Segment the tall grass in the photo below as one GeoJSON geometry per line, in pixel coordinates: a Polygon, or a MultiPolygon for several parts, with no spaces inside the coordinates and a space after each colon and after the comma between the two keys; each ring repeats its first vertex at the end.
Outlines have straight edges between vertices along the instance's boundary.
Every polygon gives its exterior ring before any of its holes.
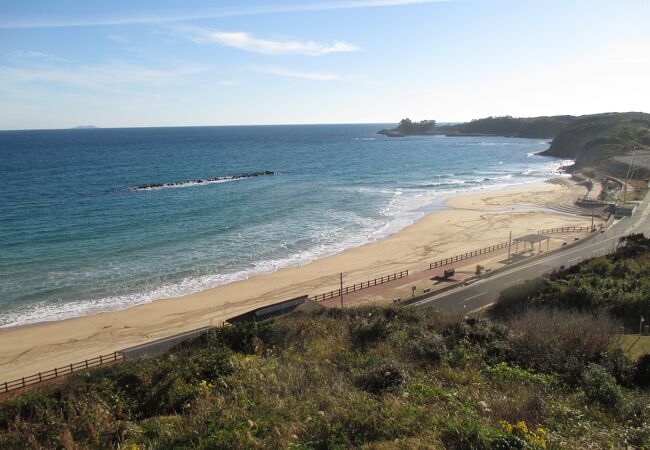
{"type": "Polygon", "coordinates": [[[0,404],[0,448],[103,448],[163,449],[174,448],[287,448],[302,449],[357,448],[539,448],[540,442],[550,447],[603,447],[612,442],[634,446],[650,444],[647,406],[650,395],[631,384],[620,383],[607,356],[607,331],[613,326],[603,317],[557,311],[529,311],[507,323],[443,316],[428,308],[330,310],[319,314],[294,316],[258,325],[241,325],[215,330],[164,356],[86,371],[58,385],[40,388],[0,404]],[[565,378],[565,366],[576,371],[565,378]]]}

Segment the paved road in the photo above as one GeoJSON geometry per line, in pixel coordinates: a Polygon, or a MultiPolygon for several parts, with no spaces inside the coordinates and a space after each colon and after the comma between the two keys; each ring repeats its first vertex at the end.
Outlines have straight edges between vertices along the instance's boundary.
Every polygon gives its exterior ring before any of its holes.
{"type": "Polygon", "coordinates": [[[416,303],[416,305],[426,305],[450,312],[470,312],[481,308],[492,303],[497,299],[500,292],[507,287],[551,272],[563,266],[569,267],[591,257],[608,254],[616,248],[619,238],[628,234],[641,232],[650,237],[650,194],[639,206],[632,217],[625,217],[601,233],[577,245],[547,256],[535,258],[529,262],[522,263],[466,286],[460,287],[442,294],[433,296],[416,303]]]}
{"type": "MultiPolygon", "coordinates": [[[[646,154],[634,155],[634,161],[635,167],[640,168],[638,167],[645,169],[646,171],[650,171],[650,155],[646,154]]],[[[629,165],[631,164],[633,157],[631,156],[618,156],[613,158],[615,160],[624,164],[629,165]]]]}

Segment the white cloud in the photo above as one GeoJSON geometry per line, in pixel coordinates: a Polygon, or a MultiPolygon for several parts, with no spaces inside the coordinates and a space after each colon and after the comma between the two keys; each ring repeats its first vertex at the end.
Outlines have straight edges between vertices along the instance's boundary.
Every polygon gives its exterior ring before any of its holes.
{"type": "Polygon", "coordinates": [[[114,62],[104,65],[61,68],[50,66],[28,67],[20,67],[0,66],[0,77],[5,84],[56,83],[88,88],[105,89],[112,89],[126,85],[136,84],[159,85],[182,82],[185,77],[201,72],[201,68],[192,66],[170,69],[159,69],[119,62],[114,62]]]}
{"type": "Polygon", "coordinates": [[[313,72],[307,72],[293,71],[287,70],[280,68],[268,68],[260,70],[261,73],[264,73],[278,76],[304,79],[316,81],[338,81],[344,79],[340,75],[331,73],[313,72]]]}
{"type": "Polygon", "coordinates": [[[38,60],[59,61],[66,61],[65,59],[55,56],[54,54],[37,51],[27,51],[17,50],[10,54],[15,58],[30,59],[38,60]]]}
{"type": "Polygon", "coordinates": [[[313,3],[301,2],[302,3],[268,5],[244,8],[230,8],[226,7],[198,9],[181,14],[175,13],[166,14],[161,12],[139,15],[115,15],[108,11],[101,17],[91,17],[75,19],[53,18],[35,18],[34,16],[27,18],[0,18],[0,28],[36,28],[98,26],[175,22],[213,18],[257,15],[288,12],[303,12],[397,6],[455,1],[456,0],[342,0],[338,1],[326,1],[313,3]]]}
{"type": "Polygon", "coordinates": [[[251,52],[269,55],[301,55],[318,56],[333,53],[359,51],[359,48],[346,42],[338,41],[331,44],[325,44],[310,40],[306,41],[290,40],[275,40],[258,38],[246,32],[236,32],[212,31],[195,28],[184,28],[183,30],[190,33],[190,39],[195,42],[206,43],[215,43],[219,45],[237,48],[251,52]]]}
{"type": "Polygon", "coordinates": [[[112,35],[108,35],[108,39],[109,39],[115,42],[122,43],[127,43],[128,41],[129,40],[125,37],[120,35],[114,34],[110,34],[112,35]]]}
{"type": "Polygon", "coordinates": [[[232,86],[240,84],[240,81],[238,80],[221,80],[223,81],[219,81],[218,84],[225,87],[232,86]]]}

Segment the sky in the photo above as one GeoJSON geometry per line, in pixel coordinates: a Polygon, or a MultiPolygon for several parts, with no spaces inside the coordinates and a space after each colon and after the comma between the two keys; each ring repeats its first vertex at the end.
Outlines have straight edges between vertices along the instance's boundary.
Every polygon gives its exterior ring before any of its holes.
{"type": "Polygon", "coordinates": [[[22,0],[0,3],[0,129],[67,128],[82,125],[113,127],[325,123],[394,123],[407,116],[414,120],[464,121],[487,116],[526,116],[650,110],[650,0],[265,0],[209,1],[114,0],[110,2],[22,0]]]}

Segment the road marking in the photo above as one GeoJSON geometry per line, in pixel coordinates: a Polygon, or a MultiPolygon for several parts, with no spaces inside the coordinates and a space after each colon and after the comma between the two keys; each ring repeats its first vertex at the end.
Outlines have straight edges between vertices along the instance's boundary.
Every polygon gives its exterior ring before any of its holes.
{"type": "MultiPolygon", "coordinates": [[[[531,262],[530,264],[515,267],[508,271],[502,272],[490,277],[480,279],[473,285],[486,281],[498,279],[526,269],[532,268],[545,262],[549,262],[578,252],[582,252],[593,247],[602,246],[611,241],[617,240],[621,237],[626,236],[629,232],[629,228],[608,238],[588,244],[580,244],[574,249],[560,252],[556,255],[544,257],[540,260],[531,262]]],[[[421,305],[442,299],[451,295],[460,293],[472,287],[471,285],[450,290],[451,291],[433,296],[415,304],[421,305]]],[[[644,213],[641,218],[634,223],[634,225],[640,224],[650,213],[650,208],[646,205],[644,213]]],[[[624,218],[608,230],[613,230],[616,226],[620,224],[624,226],[629,222],[624,218]]],[[[482,293],[464,300],[465,301],[483,294],[482,293]]],[[[584,257],[578,257],[568,261],[570,262],[584,257]]],[[[648,203],[648,198],[643,202],[648,203]]],[[[519,283],[519,280],[514,281],[519,283]]]]}
{"type": "Polygon", "coordinates": [[[569,265],[570,264],[574,262],[574,261],[578,261],[581,260],[581,257],[578,257],[568,260],[569,265]]]}
{"type": "Polygon", "coordinates": [[[467,298],[463,300],[463,303],[472,299],[478,297],[487,293],[488,292],[484,292],[477,294],[473,296],[467,298]]]}
{"type": "Polygon", "coordinates": [[[485,309],[487,309],[496,304],[496,302],[493,302],[476,309],[469,312],[469,314],[472,314],[477,312],[482,311],[485,309]]]}

